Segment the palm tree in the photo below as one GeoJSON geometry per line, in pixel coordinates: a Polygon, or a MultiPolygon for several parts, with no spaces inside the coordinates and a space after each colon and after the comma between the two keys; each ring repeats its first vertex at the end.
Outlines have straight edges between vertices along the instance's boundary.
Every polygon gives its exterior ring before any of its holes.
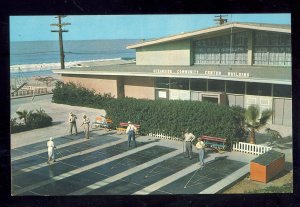
{"type": "Polygon", "coordinates": [[[45,109],[44,111],[41,107],[40,109],[36,109],[36,113],[42,116],[45,114],[45,109]]]}
{"type": "Polygon", "coordinates": [[[255,136],[255,131],[258,131],[261,127],[265,126],[272,115],[272,110],[268,109],[262,111],[261,116],[260,113],[259,106],[255,105],[250,105],[246,111],[245,112],[245,124],[248,129],[250,129],[250,137],[249,142],[250,144],[254,144],[256,143],[255,136]]]}
{"type": "Polygon", "coordinates": [[[33,111],[32,110],[28,112],[27,110],[22,110],[24,111],[16,111],[16,113],[19,117],[20,120],[22,120],[23,118],[25,125],[27,125],[28,119],[30,115],[31,115],[33,111]]]}

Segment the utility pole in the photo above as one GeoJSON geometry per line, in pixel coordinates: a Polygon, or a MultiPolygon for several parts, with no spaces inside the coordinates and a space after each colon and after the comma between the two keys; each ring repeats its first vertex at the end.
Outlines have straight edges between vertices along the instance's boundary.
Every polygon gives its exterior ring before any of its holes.
{"type": "Polygon", "coordinates": [[[228,22],[226,21],[229,20],[222,17],[226,17],[229,15],[221,15],[221,14],[217,16],[214,16],[218,18],[213,20],[218,24],[221,25],[228,22]]]}
{"type": "Polygon", "coordinates": [[[59,34],[59,39],[60,53],[61,69],[65,69],[64,60],[65,54],[64,56],[63,42],[62,33],[64,32],[68,32],[68,30],[64,30],[62,26],[71,25],[70,23],[62,23],[61,19],[67,16],[59,15],[56,17],[54,18],[58,18],[58,24],[50,24],[50,26],[57,26],[58,28],[58,30],[51,30],[51,32],[58,32],[59,34]]]}

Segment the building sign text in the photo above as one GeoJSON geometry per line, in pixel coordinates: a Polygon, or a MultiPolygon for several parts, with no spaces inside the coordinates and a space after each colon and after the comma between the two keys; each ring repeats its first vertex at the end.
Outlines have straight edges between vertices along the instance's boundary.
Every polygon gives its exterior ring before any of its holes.
{"type": "MultiPolygon", "coordinates": [[[[246,72],[232,72],[212,71],[206,70],[208,71],[204,71],[204,75],[213,76],[224,76],[235,77],[246,78],[250,77],[250,74],[246,72]]],[[[192,70],[180,69],[176,70],[170,69],[155,69],[154,68],[153,73],[171,74],[199,74],[200,76],[201,72],[198,70],[192,70]]]]}

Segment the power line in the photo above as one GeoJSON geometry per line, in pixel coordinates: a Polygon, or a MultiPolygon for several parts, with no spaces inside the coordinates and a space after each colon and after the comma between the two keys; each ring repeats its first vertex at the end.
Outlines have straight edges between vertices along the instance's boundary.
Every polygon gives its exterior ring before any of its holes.
{"type": "Polygon", "coordinates": [[[229,20],[222,17],[226,17],[229,15],[221,15],[221,14],[216,16],[214,16],[218,18],[213,20],[219,25],[221,25],[228,22],[226,21],[229,20]]]}
{"type": "Polygon", "coordinates": [[[67,16],[59,15],[56,17],[54,18],[58,18],[58,24],[50,24],[50,26],[57,26],[58,28],[58,30],[51,30],[51,32],[58,32],[59,34],[59,40],[60,52],[61,68],[62,69],[66,68],[65,67],[64,62],[64,57],[65,57],[64,53],[63,44],[62,33],[64,32],[68,32],[68,30],[64,30],[63,27],[69,25],[71,25],[71,23],[63,23],[62,24],[61,19],[67,16]]]}

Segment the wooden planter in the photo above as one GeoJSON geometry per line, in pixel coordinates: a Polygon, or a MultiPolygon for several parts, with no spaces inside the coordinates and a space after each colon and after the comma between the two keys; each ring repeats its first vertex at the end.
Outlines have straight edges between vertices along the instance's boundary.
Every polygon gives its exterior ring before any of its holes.
{"type": "Polygon", "coordinates": [[[251,161],[250,166],[250,179],[256,181],[267,183],[285,168],[285,155],[282,153],[272,150],[270,150],[251,161]]]}

